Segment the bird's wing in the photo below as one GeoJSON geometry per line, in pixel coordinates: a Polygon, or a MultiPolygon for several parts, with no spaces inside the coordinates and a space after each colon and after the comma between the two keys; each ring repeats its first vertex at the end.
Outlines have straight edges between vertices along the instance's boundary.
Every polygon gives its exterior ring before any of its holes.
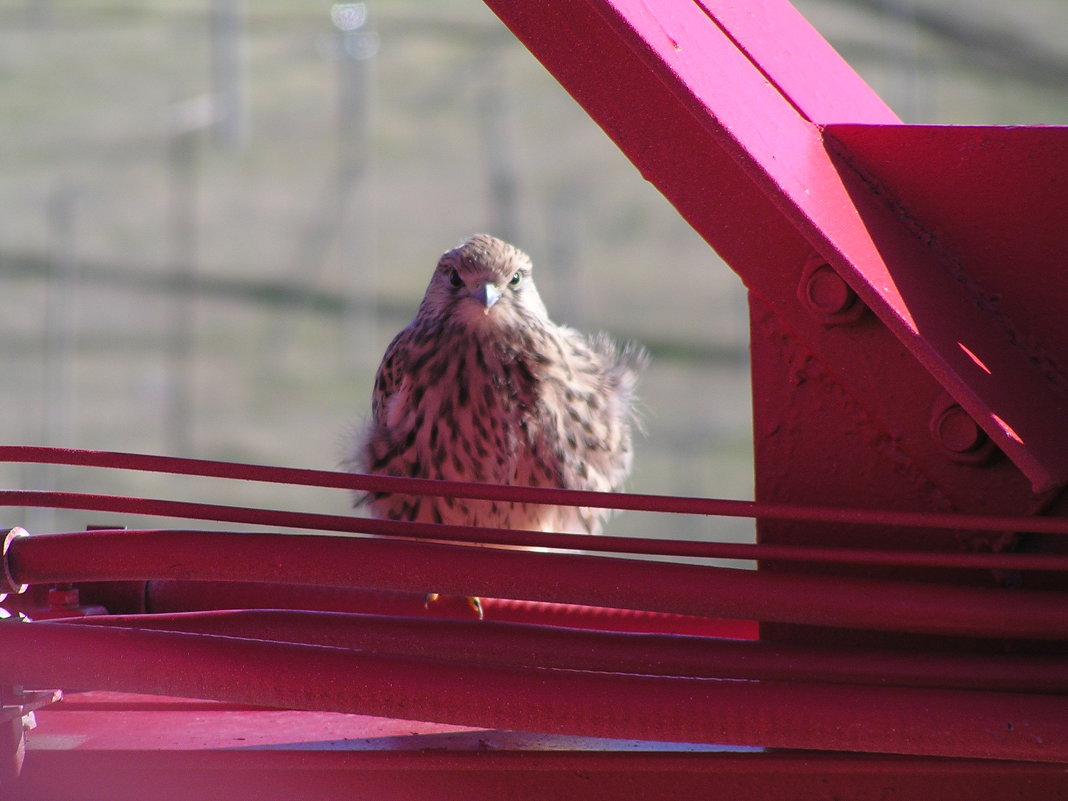
{"type": "Polygon", "coordinates": [[[372,396],[372,418],[375,424],[382,425],[386,422],[390,399],[399,389],[406,373],[405,364],[408,351],[406,344],[408,329],[404,329],[392,340],[385,353],[377,371],[372,396]]]}
{"type": "Polygon", "coordinates": [[[587,465],[591,473],[589,480],[590,489],[614,491],[620,489],[630,469],[632,430],[640,425],[636,413],[635,384],[647,358],[643,350],[630,344],[620,347],[603,334],[589,339],[577,336],[571,338],[572,362],[577,366],[572,384],[578,398],[567,407],[572,422],[581,461],[587,465]]]}
{"type": "MultiPolygon", "coordinates": [[[[618,347],[605,336],[588,338],[570,328],[559,326],[553,332],[553,344],[560,358],[546,361],[542,394],[542,430],[547,438],[548,452],[556,454],[560,485],[565,488],[609,492],[620,490],[632,464],[632,430],[639,425],[635,413],[634,385],[645,361],[644,352],[633,346],[618,347]]],[[[578,532],[599,533],[606,510],[592,508],[556,507],[540,526],[578,532]]]]}

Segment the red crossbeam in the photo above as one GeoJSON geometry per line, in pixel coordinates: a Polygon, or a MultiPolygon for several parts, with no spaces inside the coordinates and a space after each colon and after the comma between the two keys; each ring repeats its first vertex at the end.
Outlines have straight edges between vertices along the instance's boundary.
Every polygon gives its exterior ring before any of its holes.
{"type": "MultiPolygon", "coordinates": [[[[400,593],[358,589],[285,584],[274,582],[150,581],[136,590],[135,605],[125,608],[129,611],[142,610],[136,602],[143,600],[143,610],[155,613],[176,613],[213,610],[312,610],[396,617],[469,618],[471,613],[466,606],[454,615],[437,605],[431,614],[427,609],[425,592],[400,593]]],[[[636,632],[756,639],[757,622],[574,604],[560,604],[483,597],[482,604],[486,620],[603,631],[636,632]]]]}
{"type": "Polygon", "coordinates": [[[482,665],[360,652],[334,648],[172,632],[115,629],[69,624],[0,622],[7,658],[0,665],[0,682],[22,684],[28,676],[49,686],[84,686],[300,709],[341,711],[403,718],[412,717],[494,728],[650,740],[1050,761],[1063,761],[1068,755],[1068,698],[1024,694],[660,677],[482,665]],[[68,659],[54,659],[56,653],[75,655],[68,659]]]}
{"type": "Polygon", "coordinates": [[[485,621],[398,618],[394,616],[262,609],[72,618],[68,622],[86,625],[195,633],[333,647],[483,665],[530,667],[682,677],[815,682],[1068,694],[1068,675],[1062,658],[931,652],[919,661],[910,653],[839,647],[827,648],[714,637],[597,631],[485,621]]]}
{"type": "Polygon", "coordinates": [[[372,538],[185,531],[92,531],[64,534],[17,537],[8,544],[7,567],[13,582],[26,584],[91,581],[157,579],[242,580],[415,592],[435,591],[462,596],[484,596],[635,609],[705,616],[893,631],[1051,640],[1068,638],[1068,603],[1062,593],[981,588],[871,579],[836,578],[558,553],[548,553],[372,538]]]}

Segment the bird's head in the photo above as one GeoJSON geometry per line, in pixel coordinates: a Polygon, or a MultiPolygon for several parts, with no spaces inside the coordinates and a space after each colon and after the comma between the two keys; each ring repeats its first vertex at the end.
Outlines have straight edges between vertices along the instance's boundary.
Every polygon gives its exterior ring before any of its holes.
{"type": "Polygon", "coordinates": [[[504,327],[547,319],[547,312],[532,279],[531,261],[523,251],[501,240],[486,234],[479,234],[442,255],[428,287],[419,314],[446,319],[472,328],[485,326],[504,327]]]}

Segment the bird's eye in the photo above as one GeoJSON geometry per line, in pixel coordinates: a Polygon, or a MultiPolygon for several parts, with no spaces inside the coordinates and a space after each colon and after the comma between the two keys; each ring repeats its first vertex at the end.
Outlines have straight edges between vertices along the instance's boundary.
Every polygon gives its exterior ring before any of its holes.
{"type": "Polygon", "coordinates": [[[457,288],[461,286],[463,282],[461,277],[456,269],[453,269],[450,274],[450,282],[452,286],[457,288]]]}
{"type": "Polygon", "coordinates": [[[518,271],[514,273],[509,282],[509,285],[513,287],[519,285],[522,279],[522,274],[518,271]]]}

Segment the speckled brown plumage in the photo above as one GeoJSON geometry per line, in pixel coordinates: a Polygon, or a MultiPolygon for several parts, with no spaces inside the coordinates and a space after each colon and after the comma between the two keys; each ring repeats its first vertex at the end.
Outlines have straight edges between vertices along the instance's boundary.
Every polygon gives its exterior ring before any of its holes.
{"type": "MultiPolygon", "coordinates": [[[[524,252],[492,236],[478,235],[442,255],[415,318],[388,346],[374,383],[371,418],[349,462],[352,469],[376,474],[608,491],[619,489],[631,469],[635,382],[647,358],[641,348],[629,344],[620,348],[604,335],[588,337],[550,320],[532,279],[530,260],[524,252]]],[[[375,517],[509,528],[598,533],[604,517],[604,510],[378,493],[366,499],[375,517]]]]}

